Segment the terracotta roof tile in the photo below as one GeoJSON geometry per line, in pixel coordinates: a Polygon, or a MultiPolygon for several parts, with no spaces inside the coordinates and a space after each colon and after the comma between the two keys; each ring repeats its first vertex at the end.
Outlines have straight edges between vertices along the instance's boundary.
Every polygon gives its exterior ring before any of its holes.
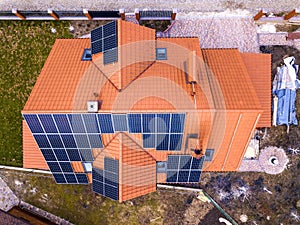
{"type": "Polygon", "coordinates": [[[77,173],[84,173],[85,172],[82,162],[77,162],[73,161],[75,162],[71,162],[72,167],[74,172],[77,173]]]}
{"type": "Polygon", "coordinates": [[[26,168],[38,169],[49,170],[48,166],[36,142],[25,120],[22,121],[23,129],[23,167],[26,168]]]}
{"type": "Polygon", "coordinates": [[[39,76],[37,81],[25,106],[22,112],[39,111],[69,111],[73,109],[74,96],[79,82],[91,63],[90,61],[81,61],[84,49],[90,47],[90,39],[57,39],[39,76]]]}
{"type": "MultiPolygon", "coordinates": [[[[204,59],[208,66],[208,70],[212,71],[212,76],[214,76],[218,81],[224,97],[226,108],[228,110],[232,109],[245,110],[260,110],[261,106],[259,101],[255,90],[249,77],[248,72],[240,53],[237,49],[204,49],[203,51],[204,59]]],[[[215,92],[214,88],[212,91],[215,92]]]]}
{"type": "Polygon", "coordinates": [[[263,109],[263,112],[256,127],[271,127],[271,54],[263,54],[245,53],[241,53],[243,60],[245,64],[258,97],[261,105],[263,109]]]}

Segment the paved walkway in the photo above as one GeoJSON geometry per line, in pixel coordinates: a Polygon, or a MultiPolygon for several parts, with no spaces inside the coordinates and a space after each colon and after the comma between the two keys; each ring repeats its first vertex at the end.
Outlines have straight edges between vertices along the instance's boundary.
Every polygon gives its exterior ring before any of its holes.
{"type": "Polygon", "coordinates": [[[11,189],[7,186],[6,182],[1,178],[0,179],[0,209],[7,212],[8,211],[15,206],[16,206],[19,204],[19,200],[17,196],[15,196],[11,189]]]}
{"type": "Polygon", "coordinates": [[[259,9],[264,8],[272,12],[277,13],[275,12],[291,11],[292,9],[299,8],[300,4],[299,0],[263,0],[265,1],[257,0],[181,0],[174,0],[170,1],[162,0],[93,0],[51,0],[47,1],[35,0],[0,0],[0,10],[10,10],[15,7],[21,10],[47,10],[47,8],[51,8],[55,10],[81,10],[85,8],[92,10],[118,10],[123,7],[128,12],[133,12],[135,8],[143,9],[147,8],[161,10],[177,8],[179,12],[206,12],[223,11],[227,8],[234,9],[245,9],[256,13],[259,9]]]}

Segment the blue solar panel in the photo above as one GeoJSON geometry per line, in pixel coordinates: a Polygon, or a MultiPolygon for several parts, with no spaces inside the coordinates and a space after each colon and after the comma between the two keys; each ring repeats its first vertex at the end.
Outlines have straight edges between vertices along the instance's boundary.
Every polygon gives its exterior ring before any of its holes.
{"type": "Polygon", "coordinates": [[[58,162],[47,162],[48,165],[51,172],[61,172],[61,170],[58,162]]]}
{"type": "Polygon", "coordinates": [[[184,155],[186,156],[181,156],[180,158],[180,162],[179,169],[185,169],[189,170],[191,165],[192,157],[193,156],[188,156],[184,155]]]}
{"type": "Polygon", "coordinates": [[[57,161],[53,152],[52,149],[41,149],[41,151],[46,161],[57,161]]]}
{"type": "Polygon", "coordinates": [[[175,171],[167,171],[167,182],[177,182],[177,176],[179,174],[175,171]]]}
{"type": "Polygon", "coordinates": [[[116,173],[117,174],[119,170],[118,171],[119,167],[119,163],[118,160],[113,160],[115,159],[105,157],[104,160],[104,170],[107,171],[114,173],[116,173]]]}
{"type": "Polygon", "coordinates": [[[98,41],[96,41],[91,43],[91,53],[94,54],[98,53],[103,52],[103,43],[102,39],[98,41]]]}
{"type": "Polygon", "coordinates": [[[182,136],[184,135],[180,134],[170,134],[170,143],[169,150],[181,150],[182,144],[182,136]]]}
{"type": "Polygon", "coordinates": [[[73,169],[70,163],[71,162],[61,162],[59,163],[61,168],[63,172],[73,172],[73,169]]]}
{"type": "Polygon", "coordinates": [[[104,52],[103,57],[103,64],[105,65],[119,61],[118,60],[118,51],[117,51],[118,49],[117,48],[113,48],[113,49],[108,50],[104,52]]]}
{"type": "Polygon", "coordinates": [[[189,175],[189,171],[179,171],[178,177],[178,181],[176,182],[188,182],[189,175]]]}
{"type": "Polygon", "coordinates": [[[189,182],[199,182],[201,173],[201,171],[191,171],[190,173],[189,182]]]}
{"type": "Polygon", "coordinates": [[[92,150],[90,149],[79,149],[80,154],[82,159],[82,161],[89,162],[95,161],[94,160],[92,153],[92,150]]]}
{"type": "Polygon", "coordinates": [[[169,144],[169,134],[157,134],[156,143],[156,150],[168,150],[169,144]]]}
{"type": "Polygon", "coordinates": [[[64,148],[64,146],[61,140],[59,135],[47,135],[48,138],[51,144],[52,148],[64,148]]]}
{"type": "Polygon", "coordinates": [[[68,117],[70,122],[71,128],[72,126],[73,133],[86,133],[83,121],[81,114],[68,114],[68,117]]]}
{"type": "Polygon", "coordinates": [[[116,35],[114,35],[103,39],[104,44],[104,48],[103,50],[104,52],[117,47],[117,39],[116,35]]]}
{"type": "Polygon", "coordinates": [[[128,114],[128,118],[129,132],[132,133],[140,133],[142,132],[141,125],[141,114],[128,114]]]}
{"type": "Polygon", "coordinates": [[[51,148],[50,143],[49,143],[47,138],[46,135],[34,135],[34,137],[40,149],[41,148],[51,148]]]}
{"type": "Polygon", "coordinates": [[[112,173],[105,170],[104,171],[105,184],[108,184],[115,187],[118,187],[118,174],[112,173]]]}
{"type": "Polygon", "coordinates": [[[127,115],[125,114],[114,114],[112,115],[113,119],[113,122],[115,131],[128,131],[127,122],[127,115]]]}
{"type": "MultiPolygon", "coordinates": [[[[117,35],[116,22],[114,21],[112,22],[107,24],[101,27],[95,29],[91,31],[91,50],[92,54],[96,54],[97,53],[106,51],[117,47],[117,35]]],[[[112,57],[116,59],[116,54],[114,51],[114,54],[111,53],[108,55],[104,53],[103,60],[104,58],[104,64],[112,63],[113,62],[118,61],[116,60],[112,61],[112,57]],[[114,57],[111,56],[114,55],[114,57]]]]}
{"type": "Polygon", "coordinates": [[[104,184],[101,182],[99,182],[95,180],[93,180],[92,185],[92,190],[97,193],[103,195],[104,195],[104,184]]]}
{"type": "Polygon", "coordinates": [[[53,116],[55,120],[56,124],[58,128],[61,133],[72,133],[67,117],[65,114],[54,114],[53,116]]]}
{"type": "Polygon", "coordinates": [[[159,133],[169,133],[170,123],[170,114],[157,114],[157,127],[156,131],[159,133]]]}
{"type": "Polygon", "coordinates": [[[88,139],[87,135],[82,134],[73,135],[75,136],[75,138],[77,145],[78,148],[90,148],[89,140],[88,139]]]}
{"type": "Polygon", "coordinates": [[[67,183],[72,183],[70,184],[74,183],[78,183],[77,182],[75,174],[71,173],[73,174],[69,174],[65,173],[64,175],[66,179],[67,183]]]}
{"type": "Polygon", "coordinates": [[[199,159],[193,158],[192,161],[192,169],[202,169],[204,160],[204,157],[202,157],[199,159]]]}
{"type": "Polygon", "coordinates": [[[82,115],[85,125],[87,133],[100,133],[100,131],[98,125],[97,119],[95,114],[82,114],[82,115]]]}
{"type": "Polygon", "coordinates": [[[66,151],[69,157],[70,161],[82,161],[79,153],[78,149],[66,149],[66,151]]]}
{"type": "Polygon", "coordinates": [[[143,148],[155,148],[156,145],[155,142],[156,144],[155,139],[155,134],[143,134],[143,148]]]}
{"type": "Polygon", "coordinates": [[[102,39],[103,35],[102,29],[103,29],[102,25],[101,27],[99,27],[91,31],[91,42],[94,42],[99,40],[102,39]]]}
{"type": "Polygon", "coordinates": [[[79,174],[77,173],[75,174],[77,179],[78,183],[83,184],[88,184],[88,180],[86,174],[80,174],[82,173],[79,174]]]}
{"type": "Polygon", "coordinates": [[[42,114],[37,116],[39,117],[39,118],[43,126],[46,133],[57,133],[58,131],[55,124],[53,119],[52,116],[53,115],[47,114],[42,114]]]}
{"type": "Polygon", "coordinates": [[[104,133],[114,133],[114,129],[113,128],[111,114],[98,114],[98,119],[100,126],[101,132],[104,133]]]}
{"type": "Polygon", "coordinates": [[[69,158],[68,157],[65,149],[53,149],[55,154],[58,161],[69,161],[69,158]]]}
{"type": "Polygon", "coordinates": [[[95,180],[103,183],[104,181],[103,172],[104,171],[96,168],[93,168],[92,171],[92,178],[94,183],[95,180]]]}
{"type": "Polygon", "coordinates": [[[102,140],[100,134],[97,135],[96,133],[96,135],[92,134],[88,135],[88,137],[90,142],[91,148],[103,148],[102,140]]]}
{"type": "Polygon", "coordinates": [[[43,129],[39,121],[37,116],[35,115],[23,115],[32,133],[44,133],[43,129]]]}
{"type": "Polygon", "coordinates": [[[167,168],[168,170],[172,169],[173,170],[178,170],[179,159],[180,155],[169,155],[167,161],[167,168]]]}
{"type": "Polygon", "coordinates": [[[189,155],[170,155],[169,157],[168,155],[167,166],[167,182],[199,182],[202,168],[204,159],[204,156],[200,159],[196,159],[189,155]],[[174,173],[178,174],[177,180],[175,180],[175,176],[174,173]],[[180,166],[177,169],[176,166],[180,166]]]}
{"type": "Polygon", "coordinates": [[[108,23],[103,26],[103,37],[106,37],[111,35],[116,34],[116,21],[111,21],[113,22],[108,23]]]}
{"type": "Polygon", "coordinates": [[[56,183],[61,184],[62,183],[66,183],[66,181],[64,175],[61,173],[53,173],[53,175],[55,179],[56,183]]]}
{"type": "Polygon", "coordinates": [[[104,196],[105,196],[114,200],[118,200],[118,187],[113,187],[109,185],[104,185],[105,190],[104,191],[104,196]]]}
{"type": "Polygon", "coordinates": [[[77,148],[75,140],[73,136],[74,135],[61,135],[61,137],[63,141],[65,148],[77,148]]]}
{"type": "Polygon", "coordinates": [[[156,115],[154,114],[142,114],[142,119],[143,133],[155,133],[155,121],[156,115]]]}
{"type": "Polygon", "coordinates": [[[186,114],[172,114],[171,117],[171,133],[183,133],[184,129],[185,115],[186,114]]]}

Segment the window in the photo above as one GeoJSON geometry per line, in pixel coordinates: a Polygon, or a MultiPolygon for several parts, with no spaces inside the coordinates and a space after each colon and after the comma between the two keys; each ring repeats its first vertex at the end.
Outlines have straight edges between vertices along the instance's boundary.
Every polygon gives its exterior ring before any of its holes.
{"type": "Polygon", "coordinates": [[[167,60],[167,53],[166,48],[157,48],[156,51],[156,59],[159,60],[167,60]]]}
{"type": "Polygon", "coordinates": [[[157,173],[166,173],[167,163],[162,161],[161,162],[157,162],[156,165],[157,173]]]}
{"type": "Polygon", "coordinates": [[[212,161],[213,156],[214,152],[214,149],[206,149],[205,156],[205,161],[212,161]]]}
{"type": "Polygon", "coordinates": [[[92,60],[92,56],[91,49],[84,49],[84,52],[82,57],[82,61],[91,61],[92,60]]]}

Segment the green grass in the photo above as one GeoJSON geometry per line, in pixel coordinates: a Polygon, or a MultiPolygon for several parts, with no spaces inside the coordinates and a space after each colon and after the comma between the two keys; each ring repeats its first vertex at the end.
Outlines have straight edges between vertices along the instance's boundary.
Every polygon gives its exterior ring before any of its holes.
{"type": "Polygon", "coordinates": [[[68,32],[69,22],[55,21],[50,22],[38,21],[0,21],[0,38],[1,42],[0,53],[0,138],[0,164],[16,166],[22,166],[22,119],[21,112],[40,72],[48,56],[56,38],[69,38],[73,36],[68,32]],[[55,34],[51,33],[51,27],[53,27],[58,31],[55,34]]]}
{"type": "Polygon", "coordinates": [[[34,174],[33,173],[5,171],[1,170],[0,175],[7,183],[17,196],[21,199],[33,205],[56,215],[78,225],[92,224],[116,224],[120,225],[135,224],[149,224],[153,225],[164,224],[182,224],[184,213],[187,207],[191,206],[188,200],[195,197],[195,193],[182,194],[172,191],[158,191],[126,202],[120,203],[101,196],[91,191],[91,185],[57,185],[52,177],[53,176],[34,174]],[[16,185],[15,180],[19,180],[20,185],[16,185]]]}

